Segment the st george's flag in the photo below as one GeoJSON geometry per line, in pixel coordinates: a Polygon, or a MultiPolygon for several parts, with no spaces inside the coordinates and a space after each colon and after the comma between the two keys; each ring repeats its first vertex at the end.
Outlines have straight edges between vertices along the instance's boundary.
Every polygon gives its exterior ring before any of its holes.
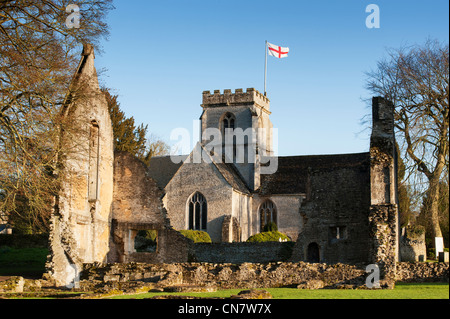
{"type": "Polygon", "coordinates": [[[273,56],[277,58],[283,58],[288,57],[289,49],[288,47],[281,47],[276,45],[270,44],[272,43],[267,43],[268,47],[268,51],[269,55],[273,56]]]}

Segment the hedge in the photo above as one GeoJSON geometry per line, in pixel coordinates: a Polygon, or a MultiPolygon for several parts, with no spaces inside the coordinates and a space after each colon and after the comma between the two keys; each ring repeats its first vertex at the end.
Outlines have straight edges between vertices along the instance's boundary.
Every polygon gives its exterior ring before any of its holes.
{"type": "Polygon", "coordinates": [[[282,233],[278,231],[271,231],[267,232],[262,232],[254,235],[249,238],[248,238],[247,242],[269,242],[274,241],[278,242],[281,238],[281,241],[291,241],[289,237],[285,234],[282,233]]]}
{"type": "Polygon", "coordinates": [[[203,231],[189,230],[179,230],[180,233],[187,238],[188,238],[194,241],[194,243],[210,243],[212,242],[210,237],[208,233],[203,231]]]}

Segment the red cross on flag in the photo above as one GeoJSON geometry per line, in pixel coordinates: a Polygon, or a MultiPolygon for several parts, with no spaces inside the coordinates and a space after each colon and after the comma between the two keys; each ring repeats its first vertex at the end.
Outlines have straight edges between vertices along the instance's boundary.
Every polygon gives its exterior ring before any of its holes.
{"type": "Polygon", "coordinates": [[[282,47],[275,45],[268,43],[267,42],[269,55],[273,56],[277,58],[283,58],[287,57],[289,52],[289,48],[287,47],[282,47]]]}

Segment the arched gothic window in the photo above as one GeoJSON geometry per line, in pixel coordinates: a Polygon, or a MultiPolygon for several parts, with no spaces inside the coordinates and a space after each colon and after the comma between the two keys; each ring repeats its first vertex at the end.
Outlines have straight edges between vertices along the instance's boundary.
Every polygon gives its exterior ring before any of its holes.
{"type": "Polygon", "coordinates": [[[222,117],[221,123],[222,141],[223,150],[222,148],[222,154],[231,159],[235,158],[236,156],[236,138],[233,134],[233,138],[232,142],[227,140],[227,132],[230,133],[229,130],[234,131],[236,119],[233,113],[227,112],[222,117]],[[227,145],[233,147],[229,149],[226,148],[226,147],[227,145]]]}
{"type": "Polygon", "coordinates": [[[224,134],[227,128],[235,130],[235,123],[236,119],[234,115],[234,114],[228,112],[224,114],[222,118],[222,133],[224,134]]]}
{"type": "Polygon", "coordinates": [[[268,199],[262,203],[259,209],[260,219],[260,221],[261,233],[264,229],[265,225],[266,225],[271,222],[273,222],[277,225],[277,210],[275,204],[270,200],[268,199]]]}
{"type": "Polygon", "coordinates": [[[188,215],[189,223],[188,225],[190,230],[202,230],[206,231],[207,227],[207,202],[204,196],[201,193],[197,192],[191,196],[188,202],[188,215]]]}

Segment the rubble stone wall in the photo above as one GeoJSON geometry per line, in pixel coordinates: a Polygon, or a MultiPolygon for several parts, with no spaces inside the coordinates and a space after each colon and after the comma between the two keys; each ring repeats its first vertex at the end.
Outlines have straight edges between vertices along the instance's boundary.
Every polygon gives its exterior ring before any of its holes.
{"type": "Polygon", "coordinates": [[[200,243],[193,246],[193,259],[198,262],[221,263],[243,263],[247,262],[252,263],[263,263],[279,261],[287,261],[292,254],[293,242],[273,242],[251,243],[242,243],[226,243],[202,244],[200,243]]]}
{"type": "MultiPolygon", "coordinates": [[[[260,288],[293,287],[315,281],[320,281],[323,288],[354,288],[364,286],[369,275],[365,270],[365,266],[361,265],[310,263],[301,262],[297,263],[285,262],[278,262],[274,263],[245,263],[241,264],[221,263],[192,263],[158,264],[131,263],[125,264],[85,264],[81,276],[81,285],[89,289],[99,285],[116,285],[133,281],[154,283],[163,287],[180,285],[214,286],[221,289],[242,288],[260,288]]],[[[397,281],[426,282],[448,282],[449,263],[398,263],[397,281]]],[[[386,288],[385,283],[381,281],[381,287],[386,288]]]]}
{"type": "Polygon", "coordinates": [[[398,262],[396,269],[396,280],[406,282],[449,282],[449,263],[439,262],[440,263],[416,262],[398,262]]]}

